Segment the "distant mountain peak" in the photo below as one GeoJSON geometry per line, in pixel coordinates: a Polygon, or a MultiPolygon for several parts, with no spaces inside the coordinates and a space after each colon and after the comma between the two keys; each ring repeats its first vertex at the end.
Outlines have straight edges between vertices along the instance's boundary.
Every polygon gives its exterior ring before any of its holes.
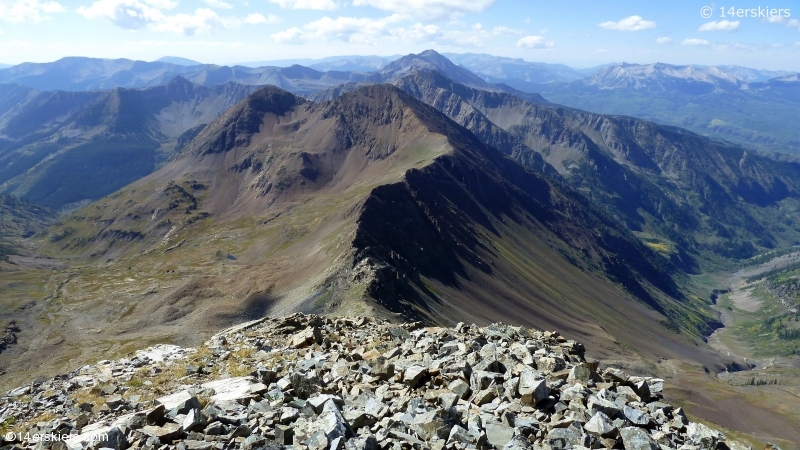
{"type": "Polygon", "coordinates": [[[378,73],[382,77],[382,81],[390,81],[394,80],[418,70],[435,70],[440,72],[455,81],[469,86],[486,88],[488,84],[484,79],[465,68],[458,66],[444,56],[433,50],[427,50],[417,54],[409,54],[389,64],[378,73]]]}
{"type": "Polygon", "coordinates": [[[164,62],[178,65],[187,66],[203,65],[204,64],[190,59],[179,57],[170,56],[166,56],[156,60],[156,62],[164,62]]]}
{"type": "Polygon", "coordinates": [[[705,67],[689,65],[673,65],[659,62],[648,64],[632,64],[623,62],[605,67],[583,81],[585,84],[603,89],[611,89],[630,88],[639,90],[662,91],[684,90],[689,89],[693,91],[702,90],[712,91],[718,89],[738,89],[747,84],[743,79],[736,75],[714,66],[705,67]]]}

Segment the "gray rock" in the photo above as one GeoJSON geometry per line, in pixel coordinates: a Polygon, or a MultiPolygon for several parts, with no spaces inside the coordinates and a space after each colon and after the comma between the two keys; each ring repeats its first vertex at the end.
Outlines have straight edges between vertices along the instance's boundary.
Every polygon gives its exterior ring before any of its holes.
{"type": "Polygon", "coordinates": [[[652,421],[651,417],[647,414],[639,409],[630,407],[626,405],[623,409],[623,413],[626,418],[633,424],[641,427],[645,427],[649,425],[652,421]]]}
{"type": "Polygon", "coordinates": [[[592,378],[592,371],[586,366],[582,364],[576,364],[570,371],[567,380],[566,380],[568,384],[580,383],[585,386],[592,378]]]}
{"type": "Polygon", "coordinates": [[[278,444],[287,445],[292,445],[294,437],[294,427],[289,425],[275,425],[275,440],[278,444]]]}
{"type": "Polygon", "coordinates": [[[544,440],[545,444],[549,445],[552,450],[564,450],[571,449],[576,446],[583,444],[583,435],[577,431],[572,427],[565,427],[563,428],[554,428],[547,434],[544,440]]]}
{"type": "Polygon", "coordinates": [[[615,368],[609,367],[604,370],[602,374],[602,378],[607,381],[610,382],[624,383],[628,381],[629,377],[630,376],[623,371],[615,368]]]}
{"type": "Polygon", "coordinates": [[[442,410],[433,410],[416,416],[413,421],[414,427],[419,438],[426,441],[436,438],[445,440],[449,438],[451,426],[445,422],[446,413],[442,410]]]}
{"type": "Polygon", "coordinates": [[[468,397],[470,393],[470,387],[468,383],[461,379],[455,379],[448,385],[448,389],[459,396],[460,398],[464,399],[468,397]]]}
{"type": "Polygon", "coordinates": [[[486,423],[484,426],[488,443],[497,448],[501,448],[505,447],[514,435],[514,428],[506,425],[495,423],[486,423]]]}
{"type": "Polygon", "coordinates": [[[650,435],[645,429],[637,427],[626,427],[619,430],[624,446],[626,450],[659,450],[658,445],[653,440],[650,435]]]}
{"type": "Polygon", "coordinates": [[[182,423],[183,429],[188,432],[199,430],[204,428],[207,424],[207,420],[204,414],[198,409],[192,409],[186,416],[182,423]]]}
{"type": "Polygon", "coordinates": [[[706,426],[700,423],[690,422],[686,427],[686,436],[688,442],[704,450],[708,449],[712,450],[716,448],[717,443],[724,440],[725,436],[721,433],[706,426]]]}
{"type": "Polygon", "coordinates": [[[584,429],[591,434],[598,437],[614,437],[617,433],[617,428],[612,423],[608,416],[602,412],[598,410],[584,426],[584,429]]]}
{"type": "Polygon", "coordinates": [[[507,442],[505,446],[501,450],[531,450],[534,448],[531,444],[529,440],[523,436],[517,435],[507,442]]]}
{"type": "Polygon", "coordinates": [[[185,440],[183,444],[186,444],[187,450],[210,450],[213,448],[214,444],[210,442],[195,440],[185,440]]]}
{"type": "Polygon", "coordinates": [[[159,439],[162,443],[166,443],[178,438],[183,432],[182,428],[180,425],[172,423],[167,423],[160,427],[154,426],[147,426],[141,429],[142,433],[159,439]]]}
{"type": "Polygon", "coordinates": [[[417,387],[421,381],[427,374],[427,368],[417,365],[412,365],[406,369],[403,375],[403,379],[404,383],[413,388],[417,387]]]}
{"type": "Polygon", "coordinates": [[[548,397],[550,390],[547,385],[545,380],[541,378],[540,374],[534,371],[525,371],[520,374],[518,390],[522,404],[532,406],[534,406],[541,401],[548,397]]]}
{"type": "Polygon", "coordinates": [[[128,442],[126,437],[124,433],[117,427],[113,427],[108,430],[105,436],[106,438],[105,440],[101,441],[104,448],[108,448],[116,450],[122,450],[128,448],[128,442]]]}
{"type": "Polygon", "coordinates": [[[290,345],[295,348],[301,348],[306,347],[315,343],[322,343],[322,337],[319,328],[313,326],[305,329],[299,332],[292,337],[290,341],[290,345]]]}
{"type": "Polygon", "coordinates": [[[345,437],[349,434],[352,434],[349,425],[345,420],[343,416],[333,400],[328,400],[325,404],[322,412],[315,422],[328,439],[329,441],[339,437],[345,437]]]}

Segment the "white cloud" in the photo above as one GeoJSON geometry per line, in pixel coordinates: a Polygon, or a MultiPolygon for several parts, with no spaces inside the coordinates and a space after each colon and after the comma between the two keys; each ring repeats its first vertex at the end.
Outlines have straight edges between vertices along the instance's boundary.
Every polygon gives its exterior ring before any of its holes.
{"type": "Polygon", "coordinates": [[[736,42],[722,42],[724,43],[717,44],[713,46],[714,50],[719,51],[726,51],[749,52],[754,52],[758,50],[758,47],[752,46],[747,45],[736,42]]]}
{"type": "Polygon", "coordinates": [[[644,20],[641,16],[634,15],[623,19],[617,22],[609,21],[598,24],[599,27],[607,30],[630,31],[638,31],[656,28],[657,24],[653,21],[644,20]]]}
{"type": "Polygon", "coordinates": [[[551,41],[546,41],[545,37],[539,36],[526,36],[517,41],[516,47],[522,49],[539,49],[552,48],[555,44],[551,41]]]}
{"type": "Polygon", "coordinates": [[[667,37],[660,37],[656,39],[655,42],[659,44],[668,44],[673,42],[673,40],[671,38],[667,37]]]}
{"type": "Polygon", "coordinates": [[[149,5],[161,9],[165,9],[169,10],[175,8],[179,4],[178,0],[143,0],[149,5]]]}
{"type": "Polygon", "coordinates": [[[155,31],[170,32],[190,36],[200,34],[209,34],[218,29],[234,29],[240,26],[241,21],[235,18],[231,18],[221,17],[211,10],[207,8],[198,8],[194,14],[178,14],[171,16],[167,16],[162,20],[152,26],[155,31]]]}
{"type": "Polygon", "coordinates": [[[370,6],[375,8],[400,14],[409,14],[415,17],[433,20],[445,18],[452,18],[465,13],[478,13],[483,11],[492,6],[496,0],[353,0],[353,6],[370,6]]]}
{"type": "Polygon", "coordinates": [[[519,35],[523,34],[523,30],[513,29],[508,27],[502,26],[497,26],[492,29],[492,34],[497,35],[519,35]]]}
{"type": "Polygon", "coordinates": [[[432,25],[425,25],[417,23],[407,28],[401,28],[390,31],[393,35],[402,39],[415,42],[430,40],[441,36],[441,30],[438,26],[432,25]]]}
{"type": "Polygon", "coordinates": [[[694,38],[690,39],[684,39],[681,44],[681,45],[690,46],[709,46],[710,42],[706,40],[703,39],[699,39],[694,38]]]}
{"type": "Polygon", "coordinates": [[[385,41],[408,43],[422,43],[438,46],[482,47],[484,42],[499,35],[512,33],[517,30],[501,28],[495,28],[490,31],[483,28],[479,23],[466,30],[443,31],[438,25],[418,23],[400,27],[400,22],[410,20],[411,16],[396,14],[386,17],[377,19],[352,17],[323,18],[300,27],[295,27],[276,33],[271,36],[276,43],[303,44],[309,42],[339,40],[346,42],[368,45],[376,45],[385,41]]]}
{"type": "MultiPolygon", "coordinates": [[[[124,29],[137,30],[148,26],[155,31],[175,33],[190,35],[213,33],[216,29],[227,28],[237,28],[242,24],[240,20],[233,17],[221,17],[208,8],[199,8],[192,14],[184,14],[166,15],[159,9],[148,5],[137,0],[98,0],[89,7],[78,7],[78,12],[88,19],[102,18],[108,20],[124,29]]],[[[146,3],[156,3],[162,6],[168,6],[176,2],[152,0],[147,0],[146,3]]]]}
{"type": "Polygon", "coordinates": [[[797,42],[796,41],[794,45],[800,47],[800,41],[797,42]]]}
{"type": "Polygon", "coordinates": [[[229,3],[227,3],[221,0],[203,0],[207,5],[214,8],[223,9],[231,9],[233,6],[229,3]]]}
{"type": "MultiPolygon", "coordinates": [[[[391,24],[404,20],[404,16],[397,14],[380,19],[347,17],[339,17],[333,19],[327,16],[307,24],[302,28],[294,27],[272,35],[273,40],[279,43],[299,44],[313,40],[329,40],[338,39],[348,42],[372,45],[376,44],[379,38],[390,34],[388,29],[391,24]]],[[[425,29],[417,28],[416,32],[425,32],[425,29]]]]}
{"type": "Polygon", "coordinates": [[[165,18],[164,14],[158,9],[147,5],[137,0],[98,0],[88,7],[82,6],[78,8],[78,12],[88,19],[102,18],[108,20],[122,28],[131,30],[140,29],[150,24],[157,23],[165,18]]]}
{"type": "Polygon", "coordinates": [[[333,10],[338,9],[339,5],[333,0],[268,0],[272,3],[278,4],[281,8],[290,9],[326,10],[333,10]]]}
{"type": "Polygon", "coordinates": [[[610,52],[606,49],[604,49],[600,48],[602,49],[597,49],[596,52],[599,53],[606,53],[610,52]]]}
{"type": "Polygon", "coordinates": [[[281,22],[280,18],[276,16],[271,14],[266,17],[259,13],[253,13],[248,15],[247,15],[244,21],[249,24],[253,25],[266,24],[276,24],[281,22]]]}
{"type": "Polygon", "coordinates": [[[46,14],[62,13],[66,10],[60,3],[53,1],[40,2],[37,0],[0,0],[0,20],[14,23],[27,22],[37,23],[41,21],[49,18],[46,14]]]}
{"type": "Polygon", "coordinates": [[[713,21],[705,23],[698,28],[698,31],[704,32],[707,31],[737,31],[740,25],[740,21],[732,21],[722,20],[720,21],[713,21]]]}
{"type": "Polygon", "coordinates": [[[767,19],[767,22],[788,27],[790,28],[794,28],[800,31],[800,20],[794,19],[789,19],[785,17],[771,17],[767,19]]]}

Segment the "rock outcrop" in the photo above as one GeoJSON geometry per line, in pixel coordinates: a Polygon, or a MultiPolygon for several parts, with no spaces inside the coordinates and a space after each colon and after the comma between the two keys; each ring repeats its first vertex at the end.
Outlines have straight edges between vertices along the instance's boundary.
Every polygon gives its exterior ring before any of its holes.
{"type": "Polygon", "coordinates": [[[483,327],[460,324],[453,328],[425,327],[420,323],[393,324],[369,318],[328,318],[298,314],[283,318],[265,318],[226,330],[196,349],[160,345],[116,361],[104,361],[46,381],[37,381],[10,391],[0,399],[0,421],[5,433],[22,433],[4,441],[2,448],[211,450],[291,447],[315,450],[395,449],[502,449],[509,450],[608,448],[645,449],[699,449],[746,448],[707,426],[688,421],[681,408],[665,403],[662,396],[664,380],[630,375],[585,359],[583,345],[554,333],[496,324],[483,327]],[[25,435],[71,435],[64,441],[34,442],[25,435]]]}

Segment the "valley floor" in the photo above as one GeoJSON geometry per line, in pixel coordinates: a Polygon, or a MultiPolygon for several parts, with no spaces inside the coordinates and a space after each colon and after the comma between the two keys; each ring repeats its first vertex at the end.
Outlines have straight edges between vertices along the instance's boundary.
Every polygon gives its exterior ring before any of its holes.
{"type": "Polygon", "coordinates": [[[758,448],[763,448],[768,441],[779,445],[783,449],[800,449],[800,368],[800,355],[793,351],[798,341],[784,341],[766,333],[761,324],[773,317],[785,314],[793,309],[767,291],[762,280],[747,282],[756,276],[787,267],[797,262],[800,256],[798,252],[779,256],[761,264],[743,268],[733,273],[720,273],[702,277],[718,286],[723,286],[729,291],[720,295],[715,307],[719,311],[725,327],[717,330],[708,340],[709,345],[734,365],[729,372],[723,372],[715,376],[697,368],[686,366],[670,370],[674,375],[665,394],[671,401],[685,405],[687,412],[697,418],[715,423],[737,432],[728,432],[758,448]]]}

